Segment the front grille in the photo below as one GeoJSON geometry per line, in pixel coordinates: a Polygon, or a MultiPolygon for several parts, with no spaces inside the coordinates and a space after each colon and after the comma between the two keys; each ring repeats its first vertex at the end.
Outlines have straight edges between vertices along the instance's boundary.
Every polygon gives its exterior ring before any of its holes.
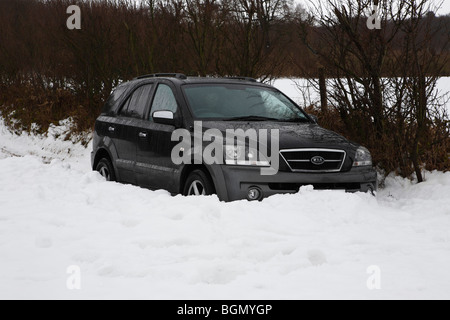
{"type": "Polygon", "coordinates": [[[291,150],[281,150],[280,153],[282,157],[293,172],[314,172],[318,173],[325,172],[339,172],[342,168],[346,156],[346,152],[342,150],[324,149],[295,149],[291,150]]]}

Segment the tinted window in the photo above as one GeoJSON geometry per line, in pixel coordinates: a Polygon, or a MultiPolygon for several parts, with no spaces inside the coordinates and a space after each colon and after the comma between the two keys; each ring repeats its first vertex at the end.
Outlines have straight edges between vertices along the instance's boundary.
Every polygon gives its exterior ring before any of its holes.
{"type": "Polygon", "coordinates": [[[125,92],[127,88],[127,86],[126,85],[122,85],[115,88],[108,99],[103,110],[105,113],[112,111],[118,101],[125,92]]]}
{"type": "Polygon", "coordinates": [[[184,87],[184,91],[191,109],[197,119],[230,119],[244,117],[257,117],[268,118],[283,121],[304,121],[309,120],[299,107],[292,103],[288,98],[278,91],[273,89],[257,86],[235,85],[215,85],[189,85],[184,87]]]}
{"type": "Polygon", "coordinates": [[[149,101],[152,85],[148,84],[140,87],[136,89],[126,102],[123,107],[120,113],[121,115],[131,117],[142,118],[144,115],[145,109],[149,101]]]}
{"type": "Polygon", "coordinates": [[[164,84],[160,84],[156,92],[153,102],[150,115],[151,120],[154,112],[159,111],[171,111],[174,113],[176,113],[178,107],[177,104],[176,99],[171,88],[169,86],[164,84]]]}

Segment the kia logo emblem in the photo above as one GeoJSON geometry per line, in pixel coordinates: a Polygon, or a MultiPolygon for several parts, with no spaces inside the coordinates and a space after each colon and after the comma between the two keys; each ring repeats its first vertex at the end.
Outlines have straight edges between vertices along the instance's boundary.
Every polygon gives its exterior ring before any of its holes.
{"type": "Polygon", "coordinates": [[[325,159],[323,157],[319,156],[314,156],[316,157],[311,158],[311,163],[315,165],[321,165],[325,163],[325,159]]]}

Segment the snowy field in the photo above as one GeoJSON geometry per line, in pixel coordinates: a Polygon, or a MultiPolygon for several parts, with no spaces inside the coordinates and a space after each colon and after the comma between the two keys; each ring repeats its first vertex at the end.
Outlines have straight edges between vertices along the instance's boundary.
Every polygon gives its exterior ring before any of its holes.
{"type": "MultiPolygon", "coordinates": [[[[314,87],[308,80],[304,79],[278,79],[273,82],[273,85],[282,91],[290,97],[301,106],[308,106],[313,104],[320,105],[320,96],[318,92],[314,87]]],[[[450,116],[450,77],[443,77],[438,80],[437,85],[438,97],[440,97],[439,102],[445,109],[450,116]]]]}
{"type": "Polygon", "coordinates": [[[240,202],[220,203],[216,197],[194,198],[172,197],[165,191],[151,191],[131,186],[105,182],[89,168],[89,148],[62,140],[67,122],[52,128],[46,137],[11,135],[0,121],[0,299],[23,298],[55,299],[111,298],[176,299],[347,299],[450,299],[450,173],[426,173],[426,183],[417,185],[407,180],[391,177],[386,179],[386,188],[380,191],[377,198],[364,194],[349,194],[333,191],[315,191],[306,186],[298,194],[274,196],[259,203],[240,202]],[[81,290],[69,290],[66,284],[70,275],[66,272],[70,266],[79,266],[81,290]],[[369,282],[378,285],[380,289],[370,290],[367,284],[369,278],[381,281],[369,282]]]}

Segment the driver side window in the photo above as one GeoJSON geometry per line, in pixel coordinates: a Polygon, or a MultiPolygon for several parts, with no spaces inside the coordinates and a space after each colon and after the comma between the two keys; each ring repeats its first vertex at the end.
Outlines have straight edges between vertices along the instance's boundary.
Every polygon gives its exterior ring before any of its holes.
{"type": "Polygon", "coordinates": [[[171,111],[175,114],[178,108],[177,102],[172,90],[168,85],[164,84],[160,84],[158,87],[152,104],[149,120],[153,121],[152,115],[157,111],[171,111]]]}

